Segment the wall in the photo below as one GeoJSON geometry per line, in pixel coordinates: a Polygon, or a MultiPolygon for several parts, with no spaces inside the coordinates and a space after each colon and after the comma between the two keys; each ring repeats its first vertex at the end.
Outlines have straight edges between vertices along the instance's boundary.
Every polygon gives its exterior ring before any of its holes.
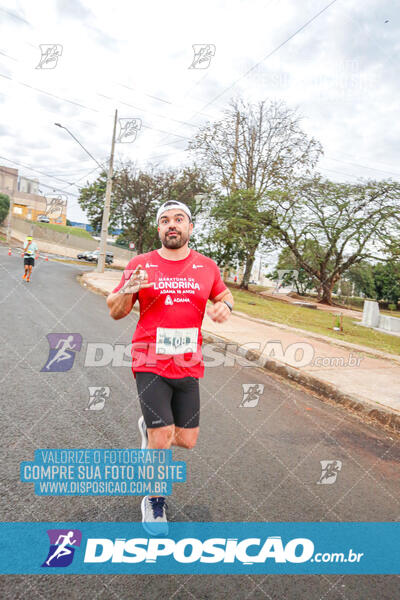
{"type": "MultiPolygon", "coordinates": [[[[89,251],[96,250],[99,246],[99,242],[86,238],[82,238],[72,234],[67,233],[63,233],[25,221],[14,216],[12,224],[12,236],[22,242],[25,241],[26,235],[32,235],[38,246],[40,252],[49,253],[53,253],[75,258],[78,252],[89,251]]],[[[113,252],[115,265],[125,267],[129,260],[135,256],[136,252],[116,247],[107,243],[107,250],[113,252]]]]}

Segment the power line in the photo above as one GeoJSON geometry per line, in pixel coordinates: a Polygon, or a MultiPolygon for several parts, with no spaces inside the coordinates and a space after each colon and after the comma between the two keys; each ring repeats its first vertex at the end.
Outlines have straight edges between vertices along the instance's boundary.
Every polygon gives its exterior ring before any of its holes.
{"type": "Polygon", "coordinates": [[[363,168],[382,173],[393,174],[400,177],[400,174],[393,171],[384,170],[373,167],[368,166],[341,160],[328,157],[325,157],[329,160],[331,160],[337,162],[363,168]]]}
{"type": "Polygon", "coordinates": [[[0,159],[9,161],[10,162],[17,165],[38,173],[46,177],[48,177],[69,185],[74,185],[69,182],[63,179],[56,177],[52,175],[49,175],[43,172],[22,163],[17,162],[2,156],[0,156],[0,159]]]}
{"type": "Polygon", "coordinates": [[[229,87],[224,90],[219,94],[212,100],[205,105],[201,110],[203,110],[213,103],[228,91],[234,87],[239,81],[248,75],[257,67],[277,52],[297,35],[306,28],[322,14],[332,5],[337,2],[337,0],[333,0],[299,28],[291,35],[270,52],[263,58],[259,62],[254,65],[240,77],[232,83],[229,87]]]}
{"type": "Polygon", "coordinates": [[[202,107],[200,111],[195,112],[190,118],[192,118],[199,114],[205,109],[212,104],[222,96],[228,91],[233,88],[236,84],[248,75],[259,65],[265,61],[278,51],[291,40],[303,30],[307,27],[322,14],[332,5],[337,2],[337,0],[333,0],[321,10],[317,13],[299,28],[291,35],[270,52],[263,58],[245,72],[242,76],[237,79],[229,86],[202,107]]]}
{"type": "MultiPolygon", "coordinates": [[[[19,85],[26,87],[40,93],[74,105],[87,110],[98,113],[103,112],[93,108],[82,104],[54,94],[52,94],[34,86],[25,83],[17,80],[4,74],[0,73],[0,77],[13,81],[19,85]]],[[[189,140],[190,138],[186,136],[157,129],[157,128],[142,123],[142,127],[150,129],[165,134],[189,140]]]]}
{"type": "Polygon", "coordinates": [[[0,7],[0,11],[1,10],[10,16],[16,19],[21,21],[26,24],[30,26],[32,26],[30,22],[29,22],[24,18],[13,12],[9,11],[2,7],[0,7]]]}

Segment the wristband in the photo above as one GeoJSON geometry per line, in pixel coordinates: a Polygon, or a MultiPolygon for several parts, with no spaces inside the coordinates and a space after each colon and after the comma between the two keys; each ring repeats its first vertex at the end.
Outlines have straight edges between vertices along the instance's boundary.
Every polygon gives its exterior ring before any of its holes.
{"type": "Polygon", "coordinates": [[[232,304],[225,300],[223,300],[223,301],[228,307],[231,313],[233,311],[233,307],[232,304]]]}

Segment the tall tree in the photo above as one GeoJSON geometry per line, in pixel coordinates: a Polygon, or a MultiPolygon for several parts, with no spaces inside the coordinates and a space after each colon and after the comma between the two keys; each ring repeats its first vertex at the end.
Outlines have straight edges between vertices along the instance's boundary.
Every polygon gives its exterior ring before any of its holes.
{"type": "Polygon", "coordinates": [[[374,181],[352,184],[331,182],[319,176],[300,179],[296,187],[270,193],[266,202],[271,211],[271,222],[275,233],[282,245],[289,248],[302,268],[319,282],[320,302],[332,304],[332,291],[335,284],[350,267],[368,259],[380,260],[394,234],[400,234],[400,184],[392,181],[374,181]],[[314,240],[317,244],[315,257],[311,260],[305,253],[305,240],[314,240]]]}
{"type": "MultiPolygon", "coordinates": [[[[260,214],[265,212],[263,201],[267,192],[287,186],[292,179],[308,172],[316,163],[322,151],[321,145],[313,138],[309,138],[301,128],[299,114],[294,110],[289,108],[282,102],[260,102],[256,105],[239,100],[233,100],[223,119],[213,123],[208,123],[201,128],[189,145],[207,171],[211,179],[228,198],[235,192],[248,191],[255,200],[260,214]]],[[[260,229],[252,242],[252,247],[247,254],[242,287],[247,288],[251,271],[255,258],[255,252],[261,243],[265,234],[270,238],[270,232],[260,229]]],[[[242,213],[242,217],[250,227],[254,214],[252,207],[247,216],[242,213]]],[[[217,230],[222,224],[217,218],[215,223],[217,230]]],[[[230,243],[229,236],[226,241],[228,247],[230,243]]]]}
{"type": "MultiPolygon", "coordinates": [[[[78,202],[83,211],[85,211],[90,224],[95,232],[99,232],[101,229],[103,214],[105,198],[107,175],[106,171],[102,171],[96,180],[92,183],[87,182],[86,186],[80,187],[80,197],[78,198],[78,202]]],[[[115,206],[114,197],[112,195],[110,213],[110,225],[112,228],[118,226],[115,216],[115,206]]]]}
{"type": "MultiPolygon", "coordinates": [[[[160,169],[150,165],[143,169],[139,169],[132,161],[119,165],[114,174],[110,212],[110,227],[122,227],[122,233],[119,237],[120,243],[133,241],[138,254],[152,250],[159,242],[155,220],[158,207],[168,199],[176,199],[187,203],[192,211],[193,218],[200,214],[203,208],[203,203],[212,189],[206,178],[204,171],[195,166],[178,169],[160,169]]],[[[103,209],[106,180],[106,176],[103,172],[95,182],[82,189],[79,201],[82,208],[87,212],[90,222],[94,228],[101,223],[103,209]]]]}

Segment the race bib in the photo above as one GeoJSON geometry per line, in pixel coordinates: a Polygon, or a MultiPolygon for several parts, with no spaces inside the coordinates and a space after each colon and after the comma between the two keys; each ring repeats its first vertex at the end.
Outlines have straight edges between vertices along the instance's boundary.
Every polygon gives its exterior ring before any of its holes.
{"type": "Polygon", "coordinates": [[[197,352],[198,328],[182,328],[178,329],[172,328],[162,328],[158,327],[156,335],[156,354],[172,354],[172,355],[197,352]]]}

